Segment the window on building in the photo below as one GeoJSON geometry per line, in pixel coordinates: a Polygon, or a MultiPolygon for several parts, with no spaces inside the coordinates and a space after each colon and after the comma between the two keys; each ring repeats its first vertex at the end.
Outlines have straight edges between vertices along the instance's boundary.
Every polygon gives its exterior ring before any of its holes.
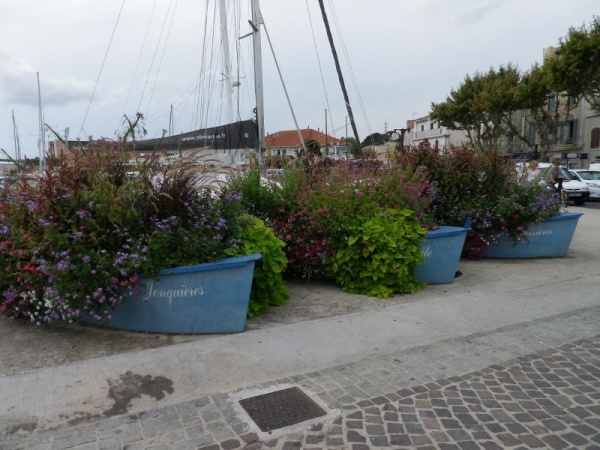
{"type": "Polygon", "coordinates": [[[547,135],[547,140],[549,145],[555,144],[556,142],[557,127],[555,122],[551,118],[548,122],[547,135]]]}
{"type": "Polygon", "coordinates": [[[421,131],[424,131],[425,127],[424,125],[421,125],[421,131]]]}
{"type": "Polygon", "coordinates": [[[600,148],[600,128],[598,127],[597,127],[591,130],[591,140],[590,147],[593,148],[600,148]]]}
{"type": "Polygon", "coordinates": [[[561,127],[560,132],[560,143],[569,145],[578,143],[578,121],[573,115],[569,114],[566,120],[561,127]]]}
{"type": "Polygon", "coordinates": [[[577,103],[577,99],[575,96],[569,95],[568,94],[566,101],[567,105],[567,108],[571,108],[575,106],[577,103]]]}
{"type": "Polygon", "coordinates": [[[529,124],[528,135],[528,145],[532,146],[535,145],[536,141],[536,125],[535,123],[531,123],[529,124]]]}
{"type": "Polygon", "coordinates": [[[435,125],[435,124],[436,123],[432,122],[430,124],[430,129],[433,130],[435,125]]]}
{"type": "Polygon", "coordinates": [[[552,93],[548,95],[548,105],[547,107],[548,111],[554,111],[556,107],[556,94],[554,93],[552,93]]]}

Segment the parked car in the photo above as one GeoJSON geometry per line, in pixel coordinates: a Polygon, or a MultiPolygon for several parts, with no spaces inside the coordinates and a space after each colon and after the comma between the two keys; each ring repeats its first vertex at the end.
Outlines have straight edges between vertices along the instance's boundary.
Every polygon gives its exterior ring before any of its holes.
{"type": "MultiPolygon", "coordinates": [[[[566,192],[568,196],[568,200],[579,206],[584,205],[590,196],[590,187],[585,183],[578,180],[565,169],[561,166],[559,166],[559,174],[563,181],[563,188],[566,192]]],[[[540,162],[535,170],[527,178],[528,181],[536,180],[541,183],[548,184],[548,175],[553,165],[552,163],[544,162],[540,162]]],[[[524,170],[524,167],[517,165],[517,175],[522,174],[524,170]]],[[[558,189],[558,183],[553,186],[558,189]]],[[[522,179],[522,175],[518,178],[522,179]]]]}
{"type": "Polygon", "coordinates": [[[590,190],[590,199],[600,200],[600,171],[593,171],[581,169],[572,169],[574,170],[569,170],[570,174],[574,176],[577,180],[583,182],[589,186],[590,190]]]}

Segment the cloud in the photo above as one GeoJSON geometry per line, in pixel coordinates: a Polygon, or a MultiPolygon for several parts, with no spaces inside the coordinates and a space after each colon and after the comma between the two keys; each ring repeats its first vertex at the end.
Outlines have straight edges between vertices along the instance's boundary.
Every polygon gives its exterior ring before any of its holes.
{"type": "Polygon", "coordinates": [[[460,24],[468,24],[476,22],[482,18],[488,15],[494,11],[506,5],[506,1],[491,0],[493,1],[483,2],[481,4],[475,5],[468,10],[461,12],[456,15],[456,22],[460,24]]]}
{"type": "Polygon", "coordinates": [[[121,83],[119,86],[111,87],[102,97],[98,97],[97,102],[93,102],[100,108],[106,108],[110,107],[114,105],[118,105],[123,102],[127,95],[130,89],[128,84],[121,83]]]}
{"type": "MultiPolygon", "coordinates": [[[[5,103],[34,106],[38,105],[38,93],[36,72],[40,72],[34,64],[26,59],[14,59],[0,60],[0,86],[2,86],[1,94],[5,103]]],[[[89,80],[84,80],[68,77],[60,79],[54,78],[46,78],[41,73],[40,80],[42,99],[45,106],[61,106],[80,101],[89,101],[93,88],[93,82],[89,80]]]]}

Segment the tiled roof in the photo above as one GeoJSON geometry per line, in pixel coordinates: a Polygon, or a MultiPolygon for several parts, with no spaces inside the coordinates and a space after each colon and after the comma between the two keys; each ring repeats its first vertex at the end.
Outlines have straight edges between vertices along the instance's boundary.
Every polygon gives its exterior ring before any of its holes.
{"type": "MultiPolygon", "coordinates": [[[[265,137],[265,148],[300,148],[301,146],[299,139],[297,130],[285,130],[270,134],[265,137]]],[[[327,141],[328,145],[334,144],[339,145],[343,144],[343,140],[327,135],[317,130],[308,128],[306,129],[301,129],[300,132],[304,140],[309,139],[313,139],[318,142],[323,147],[327,141]]]]}

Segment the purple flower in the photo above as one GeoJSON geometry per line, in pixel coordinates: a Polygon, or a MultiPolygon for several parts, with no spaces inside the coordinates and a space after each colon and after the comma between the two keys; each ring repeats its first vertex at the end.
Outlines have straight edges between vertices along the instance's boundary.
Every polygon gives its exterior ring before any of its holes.
{"type": "Polygon", "coordinates": [[[31,213],[37,210],[38,206],[37,202],[36,202],[32,200],[28,200],[25,204],[29,212],[31,213]]]}

